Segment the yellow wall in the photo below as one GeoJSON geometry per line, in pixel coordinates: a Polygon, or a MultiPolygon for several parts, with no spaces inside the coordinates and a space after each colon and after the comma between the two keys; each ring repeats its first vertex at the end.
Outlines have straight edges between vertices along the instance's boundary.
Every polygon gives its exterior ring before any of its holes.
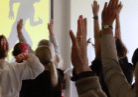
{"type": "MultiPolygon", "coordinates": [[[[34,27],[33,28],[30,24],[30,20],[28,19],[24,25],[26,30],[30,36],[32,40],[33,44],[33,45],[32,49],[35,50],[39,41],[42,39],[48,39],[48,33],[47,24],[49,21],[49,0],[41,0],[40,2],[36,3],[34,3],[35,11],[34,21],[38,21],[38,17],[39,17],[43,20],[43,24],[38,25],[34,27]]],[[[9,1],[11,0],[0,0],[0,35],[2,34],[6,36],[6,38],[8,38],[10,34],[12,26],[16,19],[18,8],[20,5],[20,3],[14,3],[13,6],[14,15],[14,19],[12,20],[8,18],[10,8],[9,5],[9,1]]],[[[10,51],[9,52],[9,60],[13,59],[12,58],[12,54],[11,53],[13,49],[10,51]]]]}

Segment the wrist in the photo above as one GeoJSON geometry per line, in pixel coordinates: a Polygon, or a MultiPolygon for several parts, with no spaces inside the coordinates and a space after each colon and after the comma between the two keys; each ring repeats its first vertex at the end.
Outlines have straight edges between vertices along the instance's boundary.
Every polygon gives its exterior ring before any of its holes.
{"type": "Polygon", "coordinates": [[[50,35],[54,35],[53,32],[50,32],[50,35]]]}
{"type": "Polygon", "coordinates": [[[93,19],[97,20],[98,18],[97,14],[96,16],[93,17],[93,19]]]}
{"type": "Polygon", "coordinates": [[[73,81],[77,81],[81,79],[89,77],[96,76],[95,72],[93,71],[89,71],[81,72],[80,74],[76,74],[74,69],[73,71],[73,77],[70,79],[73,81]]]}
{"type": "Polygon", "coordinates": [[[111,29],[113,29],[112,25],[102,25],[102,29],[106,30],[111,29]]]}
{"type": "Polygon", "coordinates": [[[80,74],[80,73],[88,71],[93,71],[88,67],[83,67],[85,68],[81,67],[83,68],[77,68],[79,69],[75,68],[75,70],[76,74],[80,74]]]}
{"type": "Polygon", "coordinates": [[[16,31],[18,32],[18,35],[22,34],[22,31],[20,30],[16,31]]]}

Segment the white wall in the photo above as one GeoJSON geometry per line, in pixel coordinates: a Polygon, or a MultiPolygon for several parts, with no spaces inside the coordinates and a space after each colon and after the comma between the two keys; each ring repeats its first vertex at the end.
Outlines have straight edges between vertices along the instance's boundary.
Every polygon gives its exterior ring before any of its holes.
{"type": "MultiPolygon", "coordinates": [[[[58,36],[61,48],[62,53],[64,57],[63,57],[68,66],[65,67],[70,67],[70,47],[71,45],[68,33],[70,27],[76,34],[77,26],[77,20],[79,15],[82,15],[87,18],[88,22],[88,33],[87,38],[92,38],[92,42],[94,42],[93,35],[93,17],[91,8],[92,0],[55,0],[56,4],[55,6],[58,6],[56,10],[55,11],[59,10],[58,12],[54,12],[56,13],[55,16],[60,16],[54,18],[59,20],[55,20],[55,22],[57,25],[56,31],[58,31],[58,36]],[[61,26],[60,24],[61,22],[61,26]],[[60,29],[59,27],[60,25],[60,29]],[[59,18],[61,19],[58,19],[59,18]],[[69,20],[66,20],[67,19],[69,20]]],[[[123,4],[123,7],[120,18],[121,22],[121,30],[123,43],[125,44],[129,52],[127,56],[130,63],[134,51],[138,46],[138,42],[137,44],[138,38],[137,39],[138,35],[138,12],[137,14],[138,9],[137,4],[138,6],[138,1],[136,0],[121,0],[123,4]]],[[[94,48],[93,48],[90,43],[88,47],[88,51],[89,65],[91,62],[95,57],[94,52],[94,48]]],[[[104,5],[104,2],[108,2],[110,0],[97,0],[100,6],[100,14],[101,12],[104,5]]],[[[71,92],[70,96],[67,97],[77,97],[75,93],[73,92],[71,92]]],[[[101,13],[100,15],[99,13],[99,20],[101,23],[101,13]]],[[[74,90],[71,91],[75,91],[74,88],[70,88],[74,90]]]]}

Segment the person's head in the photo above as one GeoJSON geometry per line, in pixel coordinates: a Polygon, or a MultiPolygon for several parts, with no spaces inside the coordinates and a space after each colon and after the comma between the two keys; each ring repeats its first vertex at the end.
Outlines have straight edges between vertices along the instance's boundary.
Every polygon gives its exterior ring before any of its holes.
{"type": "Polygon", "coordinates": [[[55,52],[56,51],[54,51],[49,47],[45,45],[41,45],[43,46],[38,46],[38,47],[35,51],[35,55],[39,58],[40,62],[44,65],[48,65],[49,62],[54,61],[54,63],[56,59],[55,52]]]}
{"type": "MultiPolygon", "coordinates": [[[[16,56],[22,53],[28,53],[29,48],[27,44],[22,42],[18,42],[20,43],[17,43],[14,47],[13,53],[12,51],[13,56],[16,56]]],[[[22,62],[24,60],[23,58],[22,62]]]]}
{"type": "Polygon", "coordinates": [[[52,43],[48,40],[44,39],[42,39],[38,44],[38,46],[46,45],[47,46],[51,46],[52,43]]]}
{"type": "Polygon", "coordinates": [[[117,54],[119,58],[124,58],[126,55],[128,51],[127,50],[125,46],[121,41],[121,40],[117,38],[115,42],[116,42],[116,46],[117,54]]]}
{"type": "Polygon", "coordinates": [[[55,50],[53,45],[51,41],[44,39],[43,39],[38,43],[38,47],[41,46],[48,46],[51,50],[55,50]]]}
{"type": "Polygon", "coordinates": [[[8,52],[9,48],[9,44],[8,44],[7,40],[4,35],[0,35],[0,59],[7,57],[8,52]]]}

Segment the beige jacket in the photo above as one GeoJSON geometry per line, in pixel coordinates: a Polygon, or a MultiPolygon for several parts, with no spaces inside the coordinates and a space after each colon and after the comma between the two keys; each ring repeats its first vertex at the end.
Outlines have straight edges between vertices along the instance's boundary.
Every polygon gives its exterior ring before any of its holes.
{"type": "Polygon", "coordinates": [[[130,85],[127,81],[123,73],[117,60],[118,60],[117,55],[117,53],[115,45],[115,40],[113,36],[114,35],[104,35],[106,36],[102,36],[100,40],[101,46],[101,51],[102,63],[103,71],[105,82],[107,85],[109,91],[110,97],[136,97],[136,93],[133,91],[130,85]]]}
{"type": "Polygon", "coordinates": [[[96,76],[92,76],[94,77],[90,77],[79,79],[81,80],[76,81],[76,85],[79,97],[108,97],[106,95],[102,90],[99,82],[99,78],[96,76]]]}

